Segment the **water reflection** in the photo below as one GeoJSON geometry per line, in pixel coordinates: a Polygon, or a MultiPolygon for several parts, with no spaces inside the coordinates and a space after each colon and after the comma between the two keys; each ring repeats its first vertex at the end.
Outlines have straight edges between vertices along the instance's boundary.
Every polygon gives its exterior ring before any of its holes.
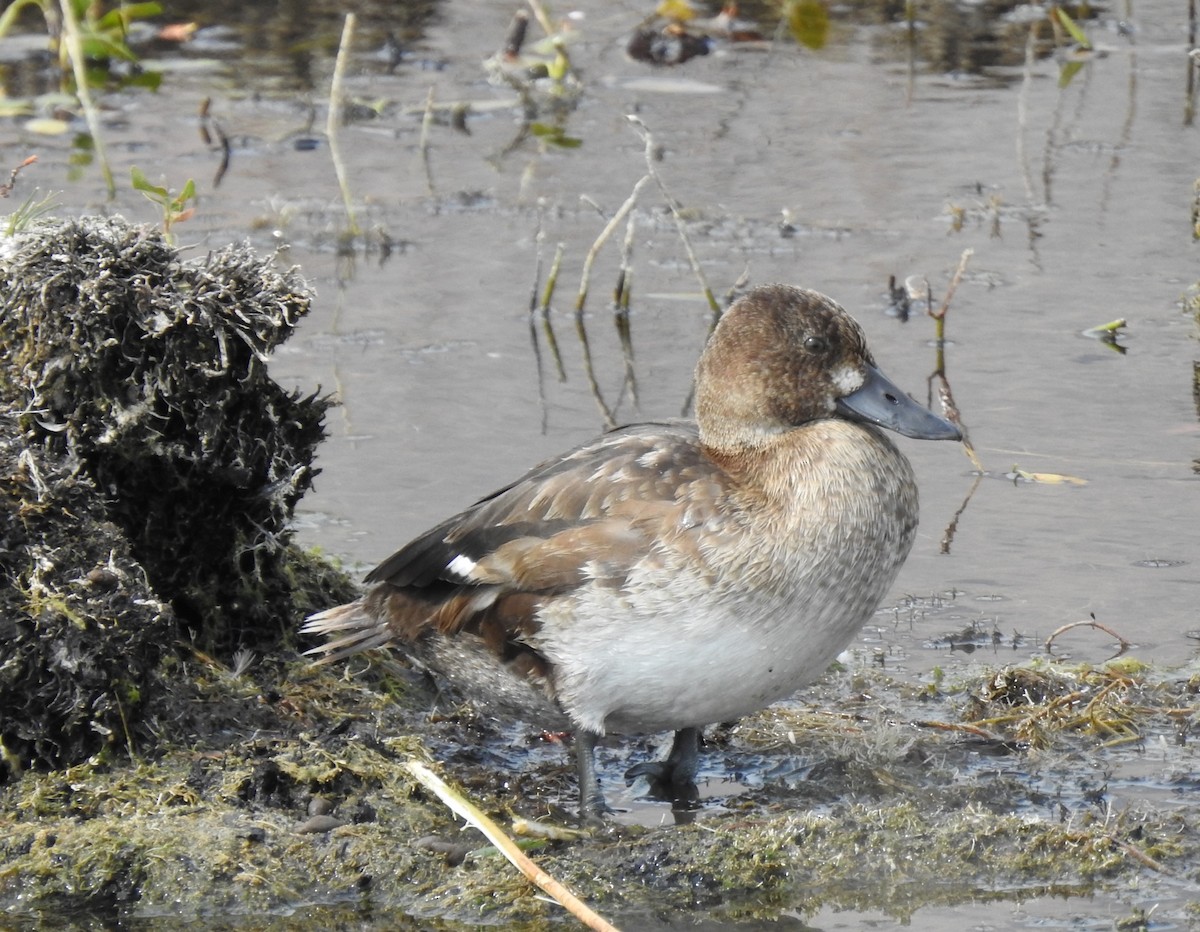
{"type": "MultiPolygon", "coordinates": [[[[274,2],[244,3],[231,0],[173,0],[169,9],[170,17],[195,21],[204,27],[232,28],[240,47],[229,56],[260,73],[272,73],[295,90],[323,90],[328,77],[325,64],[336,55],[346,4],[329,0],[278,0],[274,2]]],[[[364,0],[354,5],[364,46],[377,52],[373,57],[384,73],[395,69],[397,60],[403,61],[408,47],[419,43],[439,15],[440,0],[406,0],[402,4],[382,0],[364,0]]]]}
{"type": "MultiPolygon", "coordinates": [[[[1070,44],[1070,38],[1045,9],[1009,0],[991,0],[975,4],[938,0],[915,7],[898,0],[859,0],[826,13],[818,36],[795,25],[811,4],[770,0],[747,0],[711,10],[698,3],[695,18],[685,22],[653,17],[639,23],[630,12],[626,41],[631,57],[656,64],[678,64],[708,52],[714,43],[795,41],[814,49],[865,41],[857,26],[875,26],[868,39],[880,53],[907,64],[912,75],[918,69],[1012,81],[1011,69],[1022,66],[1031,50],[1039,60],[1070,44]]],[[[129,44],[142,59],[205,56],[237,64],[242,85],[255,76],[255,91],[324,91],[329,63],[336,55],[345,8],[333,0],[290,0],[249,4],[224,0],[174,0],[164,17],[129,34],[129,44]],[[195,31],[163,33],[159,20],[169,19],[170,24],[195,24],[195,31]]],[[[357,66],[389,74],[405,68],[442,68],[446,60],[420,53],[428,29],[442,17],[440,0],[409,0],[401,4],[379,0],[366,0],[355,5],[362,43],[357,66]]],[[[58,89],[61,74],[44,48],[29,47],[22,61],[7,64],[0,76],[9,97],[35,97],[58,89]]],[[[31,13],[19,19],[20,30],[35,34],[46,31],[46,23],[31,13]]],[[[1121,20],[1112,24],[1114,34],[1132,43],[1137,28],[1121,20]]],[[[510,45],[511,34],[495,36],[498,52],[510,45]]],[[[1188,67],[1188,101],[1192,100],[1193,68],[1188,67]]],[[[558,32],[559,24],[541,23],[549,35],[558,32]]],[[[524,3],[512,2],[514,12],[524,13],[524,3]]]]}

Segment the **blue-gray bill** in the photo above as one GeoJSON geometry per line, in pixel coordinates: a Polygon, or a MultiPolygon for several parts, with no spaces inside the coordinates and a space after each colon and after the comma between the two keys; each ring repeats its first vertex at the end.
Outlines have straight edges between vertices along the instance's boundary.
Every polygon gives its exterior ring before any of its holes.
{"type": "Polygon", "coordinates": [[[962,434],[959,428],[950,421],[935,414],[914,400],[876,368],[867,366],[867,380],[860,388],[836,401],[839,413],[850,420],[865,421],[915,439],[938,440],[962,440],[962,434]]]}

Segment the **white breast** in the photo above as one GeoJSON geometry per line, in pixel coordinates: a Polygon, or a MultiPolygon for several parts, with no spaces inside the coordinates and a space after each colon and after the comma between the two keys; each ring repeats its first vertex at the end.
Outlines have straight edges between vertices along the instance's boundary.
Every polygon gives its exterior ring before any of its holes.
{"type": "Polygon", "coordinates": [[[845,446],[850,463],[831,453],[820,465],[831,474],[814,483],[811,465],[802,476],[808,480],[785,489],[785,505],[756,515],[738,515],[736,534],[727,527],[707,532],[722,546],[662,549],[648,556],[619,590],[597,582],[543,608],[537,646],[552,661],[557,698],[576,723],[596,731],[654,732],[735,719],[789,695],[818,678],[855,636],[891,585],[913,542],[917,508],[915,483],[907,461],[889,442],[875,448],[870,468],[858,460],[863,444],[845,446]],[[707,556],[697,564],[697,548],[707,556]]]}

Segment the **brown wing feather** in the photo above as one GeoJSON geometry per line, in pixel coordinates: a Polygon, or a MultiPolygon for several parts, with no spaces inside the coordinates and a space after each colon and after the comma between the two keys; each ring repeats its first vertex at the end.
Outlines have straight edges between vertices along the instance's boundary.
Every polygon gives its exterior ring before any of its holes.
{"type": "Polygon", "coordinates": [[[713,469],[699,445],[694,425],[682,424],[645,424],[614,431],[541,466],[420,536],[387,559],[367,576],[367,582],[387,582],[400,588],[451,585],[497,585],[548,592],[579,583],[584,564],[611,548],[632,558],[645,543],[647,515],[676,501],[679,481],[713,469]],[[539,572],[533,566],[538,560],[546,564],[539,572]]]}
{"type": "Polygon", "coordinates": [[[592,579],[617,587],[660,537],[678,537],[680,528],[705,516],[692,514],[698,501],[710,497],[719,472],[700,447],[694,425],[681,422],[639,425],[615,431],[544,464],[410,542],[369,573],[367,581],[376,584],[358,604],[314,616],[305,630],[338,638],[323,648],[329,660],[387,640],[414,641],[429,629],[445,634],[466,632],[479,636],[498,656],[532,675],[547,677],[545,661],[526,641],[537,629],[537,609],[543,601],[592,579]]]}

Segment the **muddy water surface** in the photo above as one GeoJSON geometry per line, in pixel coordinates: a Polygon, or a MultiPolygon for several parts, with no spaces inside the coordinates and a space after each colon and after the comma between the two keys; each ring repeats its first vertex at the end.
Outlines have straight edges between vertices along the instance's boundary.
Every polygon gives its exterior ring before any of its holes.
{"type": "MultiPolygon", "coordinates": [[[[241,23],[198,5],[202,29],[193,47],[145,50],[166,72],[162,91],[107,94],[106,133],[121,189],[114,204],[67,136],[36,136],[11,119],[0,130],[0,163],[13,165],[32,150],[42,159],[20,182],[58,193],[59,212],[112,210],[150,221],[154,209],[124,182],[132,165],[176,188],[195,177],[200,209],[178,232],[197,252],[243,237],[301,267],[319,292],[312,315],[272,364],[283,383],[338,393],[317,487],[298,515],[301,538],[364,569],[431,524],[547,457],[603,429],[606,409],[618,421],[679,415],[711,317],[660,189],[645,185],[634,214],[629,354],[610,307],[624,224],[598,255],[581,329],[571,312],[587,250],[647,170],[645,141],[627,117],[635,113],[653,136],[654,169],[678,203],[704,277],[721,296],[740,279],[796,283],[832,294],[863,322],[881,366],[921,399],[936,363],[932,322],[918,313],[905,324],[886,312],[888,276],[927,278],[939,303],[964,250],[974,250],[947,319],[946,377],[983,467],[982,475],[957,446],[902,441],[922,484],[922,528],[914,553],[852,659],[922,681],[937,667],[956,674],[1031,657],[1058,626],[1094,617],[1133,643],[1134,656],[1170,666],[1194,662],[1200,625],[1195,322],[1181,305],[1200,273],[1190,214],[1200,165],[1198,131],[1186,121],[1187,35],[1183,6],[1161,0],[1101,13],[1087,28],[1098,51],[1065,87],[1044,43],[1026,61],[1023,24],[998,30],[1007,42],[924,36],[912,66],[902,25],[837,13],[827,46],[813,52],[788,41],[717,49],[674,70],[629,61],[624,40],[648,10],[630,3],[580,2],[570,54],[583,85],[560,125],[574,148],[520,138],[511,88],[490,84],[480,63],[499,46],[513,7],[479,0],[453,0],[397,16],[365,7],[346,81],[348,94],[380,111],[339,131],[362,238],[350,240],[323,130],[339,16],[241,23]],[[529,315],[531,293],[562,244],[562,270],[549,319],[529,315]],[[214,187],[221,155],[201,139],[197,113],[203,98],[231,144],[229,169],[214,187]],[[422,156],[422,111],[428,98],[472,104],[460,128],[434,120],[422,156]],[[1121,352],[1082,333],[1119,317],[1128,320],[1121,352]],[[396,68],[379,51],[389,28],[408,45],[396,68]]],[[[929,910],[926,929],[1108,922],[1124,905],[1035,900],[1018,905],[929,910]]],[[[1106,658],[1113,639],[1089,628],[1062,636],[1058,653],[1092,662],[1106,658]]],[[[878,928],[879,916],[839,912],[809,918],[817,928],[878,928]]],[[[969,26],[982,14],[946,8],[938,15],[969,26]]],[[[40,72],[28,67],[13,78],[36,90],[40,72]]]]}

